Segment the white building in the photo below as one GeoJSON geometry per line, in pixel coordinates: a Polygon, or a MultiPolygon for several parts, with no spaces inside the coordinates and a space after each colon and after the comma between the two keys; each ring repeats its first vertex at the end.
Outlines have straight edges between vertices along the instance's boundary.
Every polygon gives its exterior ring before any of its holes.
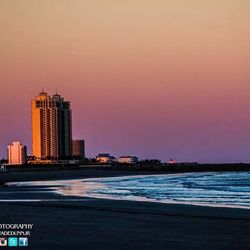
{"type": "Polygon", "coordinates": [[[26,161],[26,157],[27,151],[26,146],[22,145],[21,142],[13,142],[12,144],[7,147],[8,161],[9,164],[15,165],[24,164],[26,161]]]}
{"type": "Polygon", "coordinates": [[[176,164],[177,163],[176,160],[175,160],[172,158],[171,158],[168,163],[169,164],[176,164]]]}
{"type": "Polygon", "coordinates": [[[97,162],[104,163],[112,163],[116,161],[116,158],[113,156],[108,155],[110,154],[98,154],[98,156],[96,158],[97,162]]]}
{"type": "Polygon", "coordinates": [[[135,156],[122,156],[118,158],[118,163],[119,163],[134,164],[138,162],[138,158],[135,156]]]}

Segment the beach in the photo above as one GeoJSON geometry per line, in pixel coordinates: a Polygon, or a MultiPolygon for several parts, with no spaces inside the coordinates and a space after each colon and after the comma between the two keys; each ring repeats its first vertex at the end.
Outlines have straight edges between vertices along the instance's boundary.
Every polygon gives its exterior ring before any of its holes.
{"type": "MultiPolygon", "coordinates": [[[[213,207],[209,207],[175,204],[164,204],[153,202],[144,202],[98,199],[88,197],[84,198],[69,196],[65,197],[51,192],[34,192],[40,187],[35,187],[1,186],[0,191],[0,200],[12,199],[17,201],[0,203],[1,208],[0,219],[1,223],[28,223],[33,224],[29,245],[29,249],[178,249],[250,249],[250,209],[213,207]],[[30,202],[29,199],[35,199],[35,202],[30,202]]],[[[71,171],[23,172],[12,172],[1,175],[1,182],[7,182],[42,180],[50,180],[80,178],[106,177],[130,175],[137,175],[136,171],[80,170],[82,171],[71,171]]],[[[142,174],[150,174],[145,172],[142,174]]]]}

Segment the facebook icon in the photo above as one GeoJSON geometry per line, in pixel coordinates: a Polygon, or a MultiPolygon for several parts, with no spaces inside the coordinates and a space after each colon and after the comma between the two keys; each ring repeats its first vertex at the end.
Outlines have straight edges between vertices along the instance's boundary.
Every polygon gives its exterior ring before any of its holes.
{"type": "Polygon", "coordinates": [[[20,247],[24,247],[28,246],[28,238],[24,237],[26,238],[19,238],[19,245],[20,247]]]}

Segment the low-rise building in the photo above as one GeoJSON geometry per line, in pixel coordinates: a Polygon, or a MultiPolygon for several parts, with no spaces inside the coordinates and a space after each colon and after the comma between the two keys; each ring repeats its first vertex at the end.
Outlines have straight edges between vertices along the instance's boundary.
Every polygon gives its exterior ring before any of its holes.
{"type": "Polygon", "coordinates": [[[141,160],[140,163],[140,165],[161,165],[161,160],[157,159],[144,159],[146,160],[141,160]]]}
{"type": "Polygon", "coordinates": [[[72,151],[73,158],[78,159],[84,159],[85,157],[85,141],[83,140],[73,140],[72,144],[73,146],[73,151],[72,149],[73,153],[72,151]]]}
{"type": "Polygon", "coordinates": [[[176,164],[177,163],[176,160],[175,161],[172,157],[168,162],[168,164],[176,164]]]}
{"type": "Polygon", "coordinates": [[[22,145],[21,142],[17,141],[15,142],[14,142],[7,147],[8,161],[9,164],[16,165],[24,164],[26,161],[27,150],[26,146],[22,145]]]}
{"type": "Polygon", "coordinates": [[[118,158],[118,163],[125,164],[136,164],[138,161],[138,157],[134,156],[122,156],[118,158]]]}
{"type": "Polygon", "coordinates": [[[110,163],[114,163],[116,160],[117,159],[113,156],[108,155],[110,154],[104,153],[106,154],[98,154],[97,158],[96,156],[96,161],[100,163],[107,163],[105,164],[110,163]]]}

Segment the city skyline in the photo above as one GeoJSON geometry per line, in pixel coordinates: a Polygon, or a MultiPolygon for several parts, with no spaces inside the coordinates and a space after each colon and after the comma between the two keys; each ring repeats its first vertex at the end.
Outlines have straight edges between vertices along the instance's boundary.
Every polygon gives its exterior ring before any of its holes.
{"type": "Polygon", "coordinates": [[[93,157],[102,152],[106,152],[118,156],[125,154],[137,156],[141,159],[148,158],[158,158],[166,162],[172,157],[178,161],[219,162],[250,162],[250,120],[249,116],[250,44],[249,16],[247,11],[250,7],[250,1],[223,0],[219,1],[133,1],[119,2],[111,0],[104,2],[95,0],[85,2],[76,0],[70,1],[14,1],[0,1],[0,23],[2,34],[0,43],[1,65],[0,79],[2,96],[0,102],[1,111],[0,156],[6,158],[6,147],[10,142],[18,140],[28,146],[28,152],[31,153],[31,126],[30,99],[43,88],[50,93],[58,89],[66,99],[70,100],[74,111],[73,122],[73,138],[84,138],[86,142],[86,157],[93,157]]]}

